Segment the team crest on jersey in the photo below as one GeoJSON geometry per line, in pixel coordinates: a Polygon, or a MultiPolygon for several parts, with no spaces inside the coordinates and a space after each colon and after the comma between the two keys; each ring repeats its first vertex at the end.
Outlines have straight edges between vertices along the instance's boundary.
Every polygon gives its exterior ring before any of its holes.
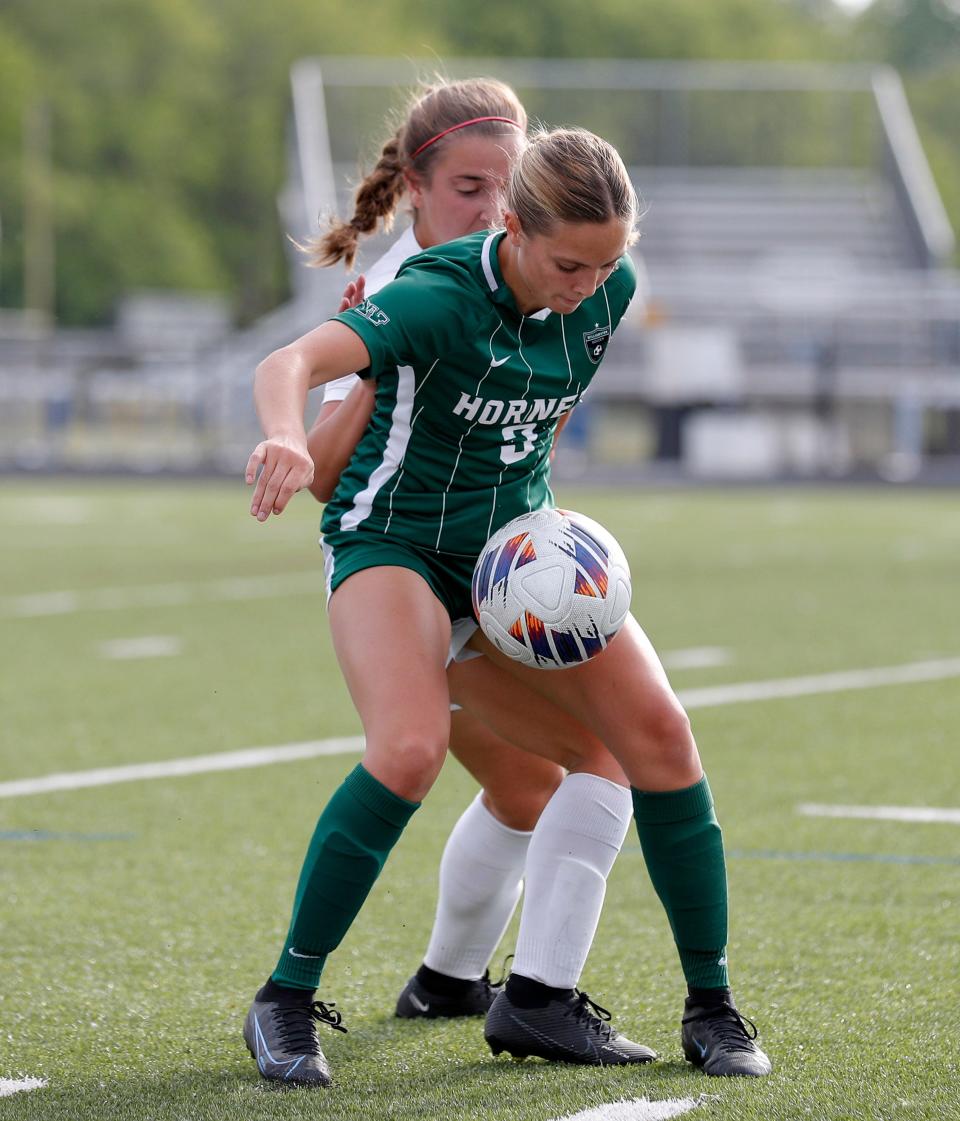
{"type": "Polygon", "coordinates": [[[368,298],[356,306],[354,310],[368,320],[375,326],[379,327],[384,326],[390,322],[389,317],[380,308],[368,298]]]}
{"type": "Polygon", "coordinates": [[[591,330],[582,333],[583,341],[588,356],[592,363],[598,364],[602,358],[604,354],[611,335],[611,330],[609,326],[602,326],[597,325],[591,330]]]}

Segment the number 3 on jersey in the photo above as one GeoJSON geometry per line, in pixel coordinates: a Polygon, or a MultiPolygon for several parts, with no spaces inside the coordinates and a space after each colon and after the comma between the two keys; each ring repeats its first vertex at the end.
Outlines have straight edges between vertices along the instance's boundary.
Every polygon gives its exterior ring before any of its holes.
{"type": "Polygon", "coordinates": [[[500,450],[500,457],[502,462],[507,465],[512,465],[522,460],[534,450],[537,432],[535,426],[531,424],[505,426],[502,430],[505,443],[500,450]]]}

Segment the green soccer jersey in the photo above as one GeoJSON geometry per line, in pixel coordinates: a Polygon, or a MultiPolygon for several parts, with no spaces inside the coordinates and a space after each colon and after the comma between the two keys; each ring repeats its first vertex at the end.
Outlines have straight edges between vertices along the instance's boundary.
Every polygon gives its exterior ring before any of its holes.
{"type": "Polygon", "coordinates": [[[523,316],[500,272],[496,250],[504,232],[476,233],[421,253],[404,263],[395,279],[363,303],[335,316],[362,337],[372,362],[360,376],[377,378],[376,402],[372,419],[324,512],[322,529],[389,534],[425,549],[476,556],[492,532],[517,515],[554,504],[549,484],[549,454],[557,421],[577,404],[597,369],[611,335],[624,314],[636,286],[636,272],[627,254],[598,291],[567,316],[544,310],[523,316]]]}

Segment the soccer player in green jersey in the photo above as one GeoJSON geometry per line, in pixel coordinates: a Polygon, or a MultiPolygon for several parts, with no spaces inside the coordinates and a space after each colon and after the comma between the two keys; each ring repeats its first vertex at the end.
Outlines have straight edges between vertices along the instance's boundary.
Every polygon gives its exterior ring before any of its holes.
{"type": "MultiPolygon", "coordinates": [[[[261,467],[250,511],[261,520],[279,511],[314,475],[301,418],[308,389],[358,369],[378,381],[374,414],[324,514],[324,545],[334,646],[367,735],[364,758],[323,810],[304,866],[287,951],[304,966],[300,1013],[293,1014],[295,986],[268,981],[250,1009],[244,1034],[266,1076],[327,1085],[330,1071],[301,1010],[338,1021],[337,1014],[311,998],[324,961],[350,927],[390,850],[440,770],[449,738],[449,702],[459,694],[444,672],[453,620],[469,615],[472,563],[490,532],[521,512],[551,504],[547,465],[554,430],[586,389],[634,290],[628,249],[637,216],[636,197],[616,151],[584,130],[558,130],[535,137],[512,170],[502,231],[473,235],[415,257],[376,295],[273,354],[258,367],[255,395],[266,438],[249,457],[248,482],[261,467]]],[[[711,1074],[766,1074],[771,1064],[753,1041],[728,987],[726,953],[726,886],[721,835],[689,723],[646,636],[631,617],[604,655],[557,676],[517,667],[475,637],[489,673],[508,672],[595,733],[629,780],[635,818],[648,869],[669,917],[688,983],[683,1029],[684,1054],[711,1074]]],[[[523,1053],[524,1034],[557,1025],[566,995],[514,972],[488,1013],[485,1034],[493,1049],[523,1053]]],[[[580,776],[592,773],[589,760],[572,768],[554,798],[569,807],[580,776]]],[[[603,843],[602,813],[595,808],[597,844],[603,843]]]]}
{"type": "MultiPolygon", "coordinates": [[[[613,779],[583,774],[578,798],[602,801],[617,829],[600,852],[581,857],[565,878],[565,899],[552,890],[556,861],[537,857],[570,844],[569,822],[544,823],[528,867],[528,852],[534,826],[566,774],[559,765],[532,753],[546,737],[567,760],[582,758],[595,739],[564,713],[503,674],[494,695],[501,736],[465,708],[451,705],[450,749],[484,788],[458,819],[442,854],[435,920],[423,962],[398,997],[397,1016],[409,1018],[485,1015],[499,988],[489,981],[488,965],[520,898],[525,878],[534,905],[525,909],[513,967],[519,973],[571,994],[577,985],[597,927],[608,872],[627,832],[633,807],[619,767],[613,779]]],[[[361,235],[390,224],[403,197],[409,198],[414,221],[360,279],[349,284],[341,310],[380,291],[407,258],[427,248],[497,224],[502,193],[526,132],[526,114],[514,91],[497,80],[478,78],[430,85],[411,102],[402,124],[384,145],[379,160],[357,189],[353,214],[306,247],[314,265],[352,264],[361,235]]],[[[316,468],[310,491],[322,502],[329,501],[373,411],[375,383],[352,374],[324,386],[324,400],[307,441],[316,468]]],[[[472,619],[454,621],[455,645],[465,642],[477,627],[472,619]]],[[[649,1059],[649,1053],[618,1037],[624,1058],[649,1059]]],[[[462,690],[468,690],[474,675],[469,660],[458,665],[462,690]]],[[[545,1039],[538,1052],[546,1058],[564,1058],[564,1051],[545,1039]]],[[[579,1018],[589,1024],[597,1019],[584,1003],[579,1018]]],[[[280,967],[273,979],[282,981],[288,970],[280,967]]]]}

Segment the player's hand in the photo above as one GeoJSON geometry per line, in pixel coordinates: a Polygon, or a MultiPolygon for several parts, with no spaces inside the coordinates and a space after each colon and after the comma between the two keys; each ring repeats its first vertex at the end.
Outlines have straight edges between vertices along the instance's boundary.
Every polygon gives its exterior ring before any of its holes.
{"type": "Polygon", "coordinates": [[[254,449],[247,463],[245,479],[248,485],[256,484],[251,506],[251,514],[263,523],[271,513],[280,514],[297,491],[309,485],[313,478],[314,466],[304,441],[286,437],[276,437],[263,441],[254,449]],[[258,467],[261,473],[257,479],[258,467]]]}
{"type": "Polygon", "coordinates": [[[365,277],[361,275],[354,280],[348,283],[344,290],[337,313],[342,312],[363,302],[365,298],[365,277]]]}

